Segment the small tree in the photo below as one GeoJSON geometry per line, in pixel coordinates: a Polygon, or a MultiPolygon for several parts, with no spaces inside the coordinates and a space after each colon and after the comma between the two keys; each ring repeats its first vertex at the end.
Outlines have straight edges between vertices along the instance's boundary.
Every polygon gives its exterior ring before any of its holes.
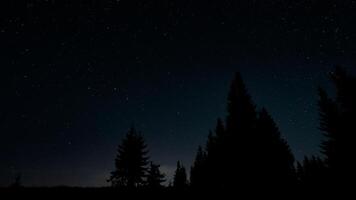
{"type": "Polygon", "coordinates": [[[184,166],[178,161],[177,164],[177,168],[175,172],[173,183],[173,187],[178,190],[183,190],[187,188],[188,184],[186,170],[184,166]]]}
{"type": "Polygon", "coordinates": [[[145,184],[144,179],[147,173],[148,157],[147,145],[146,145],[143,137],[132,127],[123,140],[121,145],[119,145],[117,157],[115,163],[116,170],[112,172],[110,179],[108,180],[112,185],[114,187],[121,187],[136,188],[145,184]]]}
{"type": "Polygon", "coordinates": [[[147,180],[147,187],[151,189],[159,189],[163,187],[162,184],[162,183],[166,181],[165,178],[165,176],[162,172],[161,174],[160,168],[159,170],[160,165],[157,165],[152,162],[150,162],[150,166],[148,171],[147,180]]]}

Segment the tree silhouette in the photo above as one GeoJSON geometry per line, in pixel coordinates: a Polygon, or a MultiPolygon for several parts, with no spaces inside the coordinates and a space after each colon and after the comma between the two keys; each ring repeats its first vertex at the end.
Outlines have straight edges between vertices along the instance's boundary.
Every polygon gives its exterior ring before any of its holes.
{"type": "Polygon", "coordinates": [[[354,135],[356,132],[356,104],[355,106],[356,98],[355,90],[356,86],[356,78],[347,74],[341,67],[336,67],[330,76],[336,88],[336,100],[331,100],[323,89],[319,89],[319,99],[320,129],[326,137],[321,146],[322,152],[325,156],[325,161],[327,165],[330,179],[329,180],[329,185],[334,185],[341,182],[354,180],[356,178],[355,169],[356,168],[354,158],[354,151],[352,147],[354,146],[354,135]]]}
{"type": "Polygon", "coordinates": [[[188,185],[188,183],[186,171],[185,167],[178,161],[177,163],[177,167],[174,176],[173,183],[173,187],[177,190],[183,190],[187,189],[188,185]]]}
{"type": "Polygon", "coordinates": [[[335,166],[332,166],[336,163],[337,155],[336,149],[337,136],[340,128],[339,125],[339,113],[337,105],[335,101],[328,97],[327,93],[321,88],[319,88],[319,103],[318,101],[319,108],[319,112],[320,124],[319,128],[323,133],[323,134],[327,139],[321,143],[321,147],[322,153],[326,156],[325,161],[328,166],[332,168],[335,166]]]}
{"type": "Polygon", "coordinates": [[[147,180],[147,187],[152,190],[155,190],[163,188],[162,183],[165,182],[165,176],[162,172],[161,174],[160,168],[159,170],[160,165],[157,165],[152,162],[150,162],[150,166],[148,171],[147,180]]]}
{"type": "Polygon", "coordinates": [[[223,162],[225,169],[221,171],[221,175],[223,178],[222,182],[232,188],[239,182],[245,185],[256,181],[253,177],[255,172],[251,167],[257,166],[253,163],[257,155],[254,155],[255,150],[251,148],[255,139],[255,128],[257,117],[255,106],[247,90],[240,74],[236,73],[235,77],[231,84],[228,99],[228,105],[226,123],[226,136],[222,142],[223,162]]]}
{"type": "Polygon", "coordinates": [[[108,181],[111,182],[113,187],[119,187],[136,188],[144,185],[145,182],[144,179],[147,173],[148,157],[147,158],[148,151],[143,137],[132,127],[126,135],[121,144],[118,148],[118,153],[115,162],[116,170],[112,172],[111,177],[108,181]]]}
{"type": "Polygon", "coordinates": [[[268,184],[275,183],[279,186],[290,187],[296,182],[296,176],[294,166],[294,157],[288,144],[282,137],[277,125],[264,107],[258,114],[239,73],[237,73],[231,85],[228,100],[228,113],[225,126],[222,120],[218,119],[214,134],[210,132],[206,146],[206,152],[199,147],[196,159],[191,171],[191,185],[196,188],[205,188],[209,187],[217,189],[232,189],[241,184],[245,187],[264,187],[268,184]]]}

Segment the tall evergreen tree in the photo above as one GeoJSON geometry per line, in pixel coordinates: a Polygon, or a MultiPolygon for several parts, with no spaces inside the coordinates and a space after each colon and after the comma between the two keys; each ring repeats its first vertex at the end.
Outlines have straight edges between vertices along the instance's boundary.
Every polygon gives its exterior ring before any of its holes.
{"type": "MultiPolygon", "coordinates": [[[[258,113],[252,100],[239,73],[237,73],[231,85],[228,97],[228,114],[226,120],[226,126],[219,118],[215,130],[215,134],[211,133],[209,135],[206,147],[206,153],[204,161],[198,163],[204,163],[203,167],[198,167],[206,171],[197,172],[198,168],[192,168],[192,185],[198,183],[196,174],[202,173],[206,175],[199,181],[203,187],[213,187],[219,189],[230,189],[234,188],[238,185],[245,187],[264,186],[273,182],[278,182],[280,186],[290,186],[296,179],[294,165],[294,157],[287,142],[282,138],[278,128],[272,118],[265,109],[258,113]]],[[[201,150],[199,150],[197,155],[201,155],[201,150]]]]}
{"type": "Polygon", "coordinates": [[[337,140],[337,136],[340,129],[339,120],[339,114],[338,107],[335,101],[328,97],[327,93],[323,89],[319,88],[319,103],[318,101],[319,109],[319,114],[320,124],[319,128],[323,133],[326,138],[327,139],[322,142],[321,147],[322,152],[325,156],[326,163],[329,167],[334,168],[334,164],[336,163],[337,155],[337,148],[336,144],[337,140]]]}
{"type": "Polygon", "coordinates": [[[206,188],[211,187],[219,190],[224,189],[233,189],[240,188],[242,192],[244,188],[260,188],[267,187],[272,184],[287,189],[291,189],[297,181],[294,165],[294,157],[290,148],[287,142],[282,136],[276,124],[265,108],[257,113],[256,108],[247,90],[239,73],[237,73],[231,85],[228,97],[228,112],[225,125],[221,119],[218,119],[215,132],[209,134],[206,146],[206,153],[200,148],[191,172],[191,182],[192,186],[206,188]]]}
{"type": "Polygon", "coordinates": [[[344,69],[340,67],[336,67],[334,73],[332,73],[331,77],[336,87],[337,95],[336,101],[339,107],[339,117],[338,125],[339,125],[337,134],[334,135],[335,147],[335,156],[334,163],[330,162],[330,169],[333,171],[334,177],[338,179],[333,182],[348,181],[352,181],[356,179],[356,163],[354,157],[355,157],[354,150],[355,143],[356,125],[356,77],[348,74],[344,69]]]}
{"type": "Polygon", "coordinates": [[[145,143],[144,139],[141,134],[140,135],[133,126],[126,135],[121,144],[118,148],[118,152],[117,156],[115,160],[115,165],[116,169],[113,171],[109,180],[113,187],[121,187],[136,188],[141,186],[144,184],[144,180],[147,173],[148,157],[147,145],[145,143]]]}
{"type": "Polygon", "coordinates": [[[355,127],[356,119],[356,96],[355,92],[356,84],[356,78],[347,74],[341,67],[336,67],[335,71],[331,73],[331,79],[332,79],[336,89],[336,99],[333,100],[327,96],[326,92],[319,90],[319,97],[320,129],[326,137],[326,140],[321,144],[322,152],[326,158],[326,162],[328,166],[329,174],[331,178],[329,182],[331,186],[338,182],[351,181],[356,178],[356,174],[355,170],[356,166],[354,159],[354,152],[353,148],[354,144],[354,135],[356,132],[356,125],[355,127]]]}
{"type": "Polygon", "coordinates": [[[228,95],[228,105],[226,123],[226,136],[222,142],[223,144],[223,160],[222,162],[226,169],[221,170],[221,175],[223,178],[222,182],[226,183],[226,186],[233,187],[242,183],[247,187],[248,184],[252,184],[256,181],[253,177],[255,174],[254,166],[256,166],[255,162],[257,157],[254,143],[256,139],[256,125],[257,115],[255,106],[247,90],[240,74],[236,73],[235,77],[231,84],[230,91],[228,95]]]}
{"type": "Polygon", "coordinates": [[[157,165],[152,162],[150,162],[150,166],[148,171],[147,180],[147,185],[149,189],[153,189],[154,190],[159,189],[163,187],[162,183],[165,182],[165,175],[162,173],[161,172],[159,168],[160,168],[160,165],[157,165]]]}
{"type": "Polygon", "coordinates": [[[173,186],[175,189],[180,190],[184,190],[188,187],[188,183],[186,171],[185,167],[178,161],[177,163],[177,167],[174,175],[173,186]]]}

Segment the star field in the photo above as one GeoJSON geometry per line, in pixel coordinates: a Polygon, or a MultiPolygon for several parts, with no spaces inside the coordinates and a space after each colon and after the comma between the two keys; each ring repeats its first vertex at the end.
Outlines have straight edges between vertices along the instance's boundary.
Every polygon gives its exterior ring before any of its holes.
{"type": "Polygon", "coordinates": [[[167,175],[171,176],[177,160],[182,160],[185,165],[190,165],[198,145],[203,144],[210,129],[214,128],[215,120],[226,115],[226,100],[230,82],[235,71],[240,71],[253,98],[258,106],[265,106],[271,113],[298,159],[306,155],[317,154],[322,136],[318,129],[317,98],[317,87],[322,86],[332,91],[327,74],[336,63],[355,73],[356,60],[354,14],[356,1],[323,1],[319,0],[287,1],[277,0],[265,2],[257,1],[189,1],[129,0],[113,1],[97,1],[74,3],[67,1],[32,1],[26,3],[11,3],[0,8],[9,8],[1,14],[0,31],[0,52],[1,80],[3,86],[0,114],[0,147],[0,186],[7,186],[18,173],[22,173],[24,184],[36,186],[68,185],[81,186],[105,186],[109,173],[113,169],[116,148],[128,128],[133,124],[145,134],[152,159],[159,162],[167,175]]]}

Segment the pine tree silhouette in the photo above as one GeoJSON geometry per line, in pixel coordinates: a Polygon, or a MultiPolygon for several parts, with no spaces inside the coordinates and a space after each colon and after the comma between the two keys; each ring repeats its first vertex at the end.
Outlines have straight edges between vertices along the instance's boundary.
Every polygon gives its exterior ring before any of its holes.
{"type": "Polygon", "coordinates": [[[237,73],[231,85],[228,100],[228,113],[225,126],[221,119],[218,119],[214,134],[210,132],[206,146],[206,152],[199,148],[196,159],[192,169],[191,178],[191,185],[199,189],[198,184],[204,188],[210,187],[219,190],[233,189],[239,186],[243,191],[243,188],[262,188],[277,182],[279,187],[287,187],[291,188],[296,181],[296,176],[294,166],[294,157],[286,140],[282,138],[281,134],[276,124],[265,108],[257,114],[255,106],[245,86],[239,73],[237,73]]]}
{"type": "Polygon", "coordinates": [[[319,103],[318,101],[319,108],[319,112],[320,124],[319,128],[323,133],[326,138],[321,145],[321,150],[325,157],[325,162],[329,167],[334,168],[333,166],[336,162],[337,157],[336,146],[336,137],[340,129],[339,124],[339,114],[338,107],[335,101],[328,97],[327,93],[321,88],[319,88],[319,103]]]}
{"type": "Polygon", "coordinates": [[[186,171],[185,167],[178,161],[177,163],[177,167],[175,173],[173,181],[173,187],[177,190],[186,190],[188,186],[188,183],[186,171]]]}
{"type": "Polygon", "coordinates": [[[242,183],[246,186],[252,184],[256,181],[253,177],[255,172],[251,167],[255,167],[254,160],[258,155],[254,155],[255,149],[252,148],[255,137],[257,115],[254,104],[247,90],[240,74],[236,73],[235,77],[231,84],[230,91],[228,97],[228,108],[227,110],[228,114],[226,120],[226,137],[222,142],[224,147],[223,151],[224,157],[223,163],[226,168],[221,171],[222,181],[229,187],[234,188],[237,184],[242,183]]]}
{"type": "Polygon", "coordinates": [[[355,92],[356,86],[356,78],[347,74],[341,67],[336,67],[334,71],[330,75],[336,89],[336,99],[334,100],[328,97],[325,91],[319,89],[319,102],[320,124],[320,129],[326,137],[321,146],[321,151],[325,156],[325,161],[328,167],[329,185],[336,187],[336,183],[342,183],[351,181],[356,178],[355,170],[356,166],[354,159],[354,151],[352,147],[354,146],[354,135],[356,132],[356,96],[355,92]]]}
{"type": "Polygon", "coordinates": [[[113,171],[109,180],[113,187],[119,187],[136,188],[144,185],[145,181],[144,179],[147,174],[148,156],[147,158],[148,151],[146,150],[147,146],[142,136],[132,127],[126,135],[126,136],[123,140],[121,145],[119,145],[118,150],[117,158],[115,159],[115,163],[116,169],[113,171]]]}
{"type": "Polygon", "coordinates": [[[150,166],[148,171],[147,180],[147,187],[152,190],[157,190],[163,188],[163,187],[162,183],[166,181],[165,179],[165,175],[162,173],[161,172],[159,168],[160,168],[160,165],[157,165],[152,162],[150,162],[150,166]]]}

